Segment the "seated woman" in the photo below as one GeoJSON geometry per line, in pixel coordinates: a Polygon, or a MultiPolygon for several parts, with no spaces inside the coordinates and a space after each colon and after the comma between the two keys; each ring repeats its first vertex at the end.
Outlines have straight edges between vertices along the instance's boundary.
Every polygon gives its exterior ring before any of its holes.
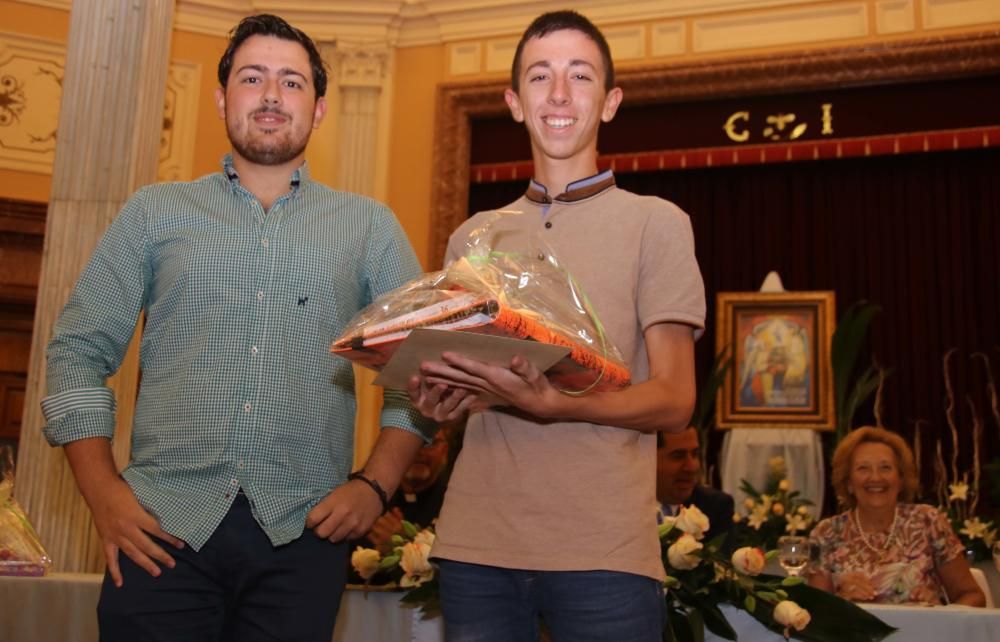
{"type": "Polygon", "coordinates": [[[932,506],[908,503],[914,498],[918,483],[912,451],[898,434],[880,428],[866,427],[851,432],[838,446],[833,457],[832,483],[840,501],[848,507],[847,511],[818,523],[810,537],[820,548],[820,562],[809,578],[810,584],[852,601],[888,603],[942,604],[946,598],[949,603],[984,606],[985,598],[972,576],[961,543],[952,530],[947,518],[932,506]]]}

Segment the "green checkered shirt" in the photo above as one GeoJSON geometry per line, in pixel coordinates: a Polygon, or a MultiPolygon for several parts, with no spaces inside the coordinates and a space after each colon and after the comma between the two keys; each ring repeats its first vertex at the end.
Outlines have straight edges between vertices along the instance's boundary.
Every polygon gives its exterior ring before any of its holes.
{"type": "MultiPolygon", "coordinates": [[[[47,357],[48,396],[42,402],[48,441],[54,446],[89,437],[113,438],[116,401],[104,381],[119,368],[141,310],[146,312],[140,355],[142,376],[133,429],[131,460],[123,475],[142,505],[158,518],[163,528],[197,550],[209,539],[242,487],[251,502],[254,515],[274,545],[290,542],[302,534],[306,513],[333,488],[343,483],[352,466],[355,407],[353,370],[348,362],[330,355],[329,346],[356,312],[380,295],[419,275],[421,269],[397,220],[388,208],[363,196],[334,191],[309,179],[305,164],[292,176],[291,191],[277,200],[266,215],[259,201],[241,185],[228,156],[223,171],[192,182],[153,185],[140,190],[128,201],[99,244],[55,326],[47,357]]],[[[434,430],[411,408],[403,392],[386,391],[381,424],[430,435],[434,430]]]]}

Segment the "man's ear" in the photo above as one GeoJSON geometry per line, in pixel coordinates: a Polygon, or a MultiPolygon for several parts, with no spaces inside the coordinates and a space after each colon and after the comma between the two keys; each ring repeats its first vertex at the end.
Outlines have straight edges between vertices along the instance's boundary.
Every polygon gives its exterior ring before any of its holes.
{"type": "Polygon", "coordinates": [[[225,120],[225,89],[222,87],[217,87],[214,92],[218,113],[220,119],[225,120]]]}
{"type": "Polygon", "coordinates": [[[313,129],[318,129],[326,114],[328,106],[325,97],[318,97],[314,110],[313,129]]]}
{"type": "Polygon", "coordinates": [[[517,122],[524,122],[524,116],[519,97],[517,93],[511,88],[507,88],[504,93],[504,97],[513,118],[517,122]]]}
{"type": "Polygon", "coordinates": [[[617,110],[621,103],[623,98],[623,93],[621,87],[615,87],[605,96],[604,105],[602,111],[601,118],[603,122],[610,122],[616,114],[617,110]]]}

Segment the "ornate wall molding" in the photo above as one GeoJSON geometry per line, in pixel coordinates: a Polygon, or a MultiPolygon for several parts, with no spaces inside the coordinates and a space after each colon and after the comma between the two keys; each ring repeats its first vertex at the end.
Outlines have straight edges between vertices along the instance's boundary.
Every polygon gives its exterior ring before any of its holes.
{"type": "Polygon", "coordinates": [[[356,44],[340,42],[333,51],[332,58],[336,66],[333,77],[340,88],[354,87],[382,89],[386,79],[388,66],[391,55],[391,49],[388,44],[364,43],[356,44]]]}
{"type": "MultiPolygon", "coordinates": [[[[54,162],[66,51],[65,43],[18,34],[0,32],[0,167],[43,174],[52,174],[54,162]]],[[[186,180],[191,178],[196,133],[201,64],[174,60],[170,65],[164,109],[160,162],[158,180],[186,180]]]]}
{"type": "Polygon", "coordinates": [[[64,70],[65,47],[60,43],[45,39],[10,33],[0,33],[0,167],[26,171],[50,173],[56,146],[56,135],[64,70]]]}
{"type": "MultiPolygon", "coordinates": [[[[1000,70],[1000,30],[981,33],[835,49],[800,54],[795,56],[774,55],[621,71],[619,80],[628,104],[647,104],[778,93],[975,75],[1000,70]]],[[[470,141],[470,118],[501,115],[506,109],[502,96],[506,81],[441,85],[438,91],[436,114],[430,237],[431,266],[441,265],[449,234],[467,218],[470,141]]]]}

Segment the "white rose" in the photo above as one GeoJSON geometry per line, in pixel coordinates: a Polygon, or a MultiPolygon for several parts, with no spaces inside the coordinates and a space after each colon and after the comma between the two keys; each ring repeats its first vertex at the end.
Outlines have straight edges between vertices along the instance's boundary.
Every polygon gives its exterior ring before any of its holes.
{"type": "Polygon", "coordinates": [[[709,528],[710,524],[709,520],[706,515],[695,506],[682,507],[678,516],[675,522],[675,527],[697,539],[701,539],[709,528]]]}
{"type": "Polygon", "coordinates": [[[786,479],[782,479],[778,485],[778,490],[786,492],[790,489],[790,482],[786,479]]]}
{"type": "Polygon", "coordinates": [[[731,557],[731,561],[736,570],[742,573],[752,576],[756,576],[762,572],[766,564],[766,558],[764,552],[760,548],[752,547],[743,547],[736,550],[731,557]]]}
{"type": "Polygon", "coordinates": [[[781,502],[774,502],[771,508],[772,511],[775,515],[780,516],[784,515],[785,509],[781,502]]]}
{"type": "Polygon", "coordinates": [[[778,603],[775,607],[773,613],[774,620],[787,628],[793,628],[798,631],[802,631],[809,624],[811,617],[808,611],[802,608],[796,603],[792,601],[785,600],[778,603]]]}
{"type": "Polygon", "coordinates": [[[668,561],[672,568],[679,570],[690,570],[698,566],[701,561],[700,557],[696,553],[703,548],[703,544],[697,541],[692,535],[685,533],[678,538],[668,549],[668,561]]]}
{"type": "Polygon", "coordinates": [[[785,476],[786,468],[785,460],[783,456],[776,456],[768,459],[768,466],[771,477],[780,478],[785,476]]]}
{"type": "Polygon", "coordinates": [[[351,565],[364,580],[370,579],[376,571],[380,560],[380,555],[377,550],[358,546],[351,556],[351,565]]]}
{"type": "Polygon", "coordinates": [[[404,575],[399,584],[404,587],[418,586],[434,577],[434,569],[428,560],[431,546],[426,543],[413,541],[403,545],[400,566],[404,570],[404,575]]]}
{"type": "Polygon", "coordinates": [[[746,498],[744,502],[744,506],[747,510],[751,510],[755,508],[756,503],[754,499],[749,497],[747,498],[746,498]]]}

